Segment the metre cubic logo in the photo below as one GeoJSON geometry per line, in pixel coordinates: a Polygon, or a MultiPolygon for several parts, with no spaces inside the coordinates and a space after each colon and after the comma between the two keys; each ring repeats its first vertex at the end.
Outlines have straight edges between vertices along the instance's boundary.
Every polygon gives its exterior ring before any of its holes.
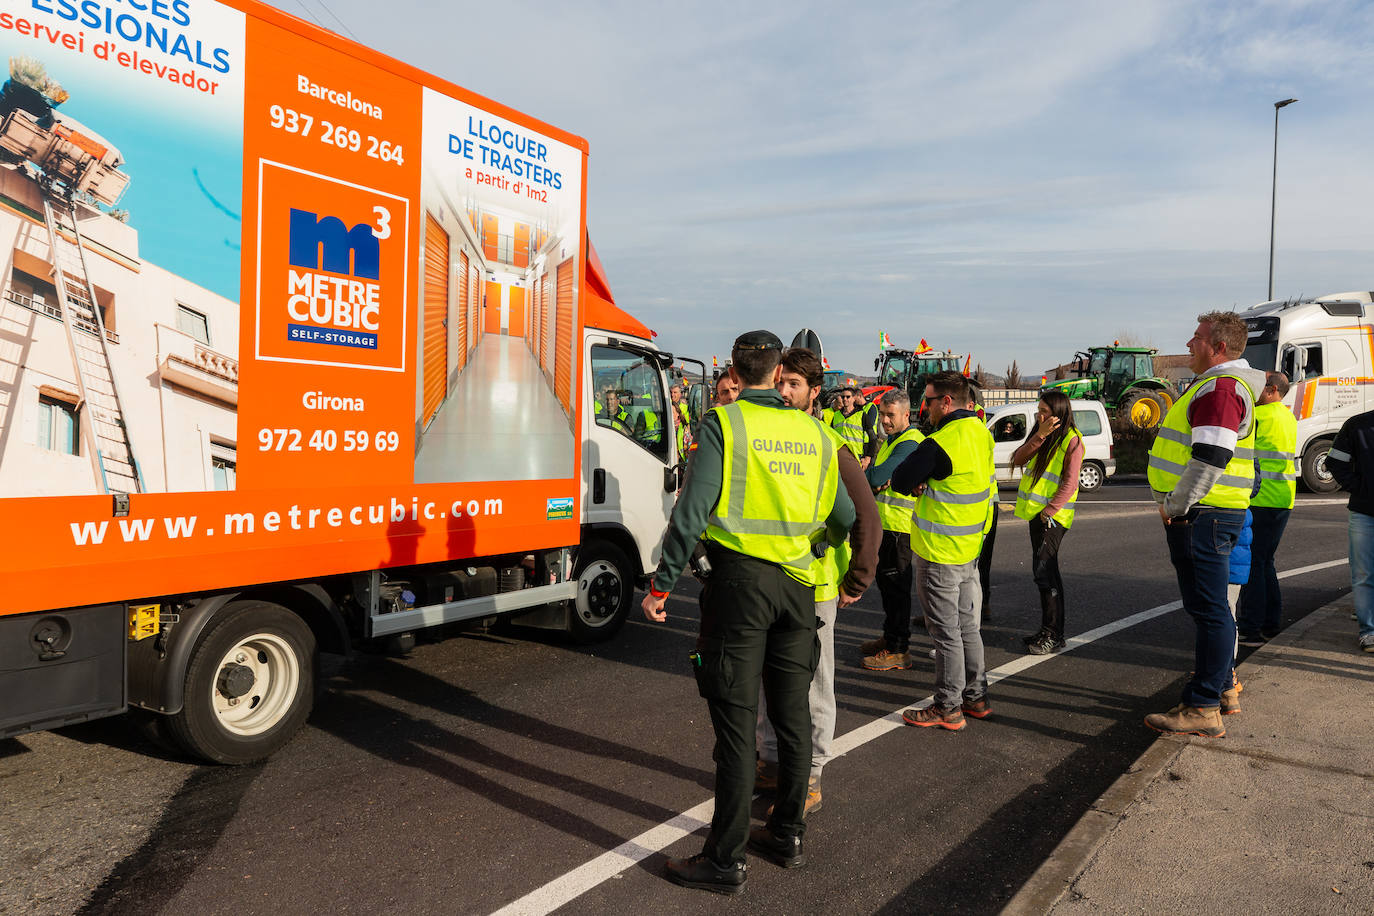
{"type": "MultiPolygon", "coordinates": [[[[377,349],[380,311],[380,237],[389,230],[361,223],[348,228],[340,218],[291,207],[289,222],[289,270],[287,311],[294,322],[287,325],[289,339],[321,344],[377,349]]],[[[376,207],[379,224],[385,227],[391,217],[385,207],[376,207]]]]}
{"type": "Polygon", "coordinates": [[[262,359],[398,371],[405,370],[409,205],[405,198],[265,160],[260,164],[257,355],[262,359]]]}

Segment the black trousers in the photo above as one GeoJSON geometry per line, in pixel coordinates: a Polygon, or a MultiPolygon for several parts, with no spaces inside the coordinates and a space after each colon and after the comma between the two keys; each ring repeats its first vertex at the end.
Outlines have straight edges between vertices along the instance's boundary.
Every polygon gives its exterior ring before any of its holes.
{"type": "Polygon", "coordinates": [[[1042,627],[1062,640],[1064,631],[1064,614],[1063,583],[1058,562],[1058,554],[1066,529],[1058,523],[1048,527],[1038,513],[1028,523],[1033,556],[1032,574],[1034,582],[1043,595],[1050,591],[1054,600],[1042,602],[1042,627]]]}
{"type": "Polygon", "coordinates": [[[896,532],[884,530],[880,544],[875,578],[884,610],[883,639],[890,652],[908,651],[911,632],[912,562],[913,557],[909,532],[896,532]]]}
{"type": "Polygon", "coordinates": [[[713,570],[703,591],[701,631],[697,644],[696,676],[700,694],[707,700],[715,735],[715,809],[703,852],[720,865],[744,861],[755,775],[757,710],[760,678],[778,743],[778,793],[769,825],[779,835],[800,836],[805,831],[803,816],[812,752],[809,689],[819,656],[813,588],[798,582],[777,566],[711,544],[707,547],[713,570]]]}
{"type": "Polygon", "coordinates": [[[990,579],[993,555],[997,530],[999,510],[998,504],[994,503],[992,509],[991,526],[985,535],[980,551],[978,562],[979,579],[982,596],[982,606],[985,611],[990,605],[991,585],[990,579]]]}

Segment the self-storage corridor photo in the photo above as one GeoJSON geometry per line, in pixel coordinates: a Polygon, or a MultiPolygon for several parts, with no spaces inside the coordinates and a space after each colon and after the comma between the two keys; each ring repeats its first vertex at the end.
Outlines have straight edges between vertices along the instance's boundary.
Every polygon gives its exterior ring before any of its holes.
{"type": "Polygon", "coordinates": [[[573,476],[573,441],[568,419],[524,338],[489,334],[482,336],[460,378],[423,435],[416,458],[415,483],[462,481],[552,479],[573,476]]]}

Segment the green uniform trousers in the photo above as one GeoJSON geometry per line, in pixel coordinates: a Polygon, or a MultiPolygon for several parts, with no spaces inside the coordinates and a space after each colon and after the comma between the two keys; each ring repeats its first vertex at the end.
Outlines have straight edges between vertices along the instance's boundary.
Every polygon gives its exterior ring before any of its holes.
{"type": "Polygon", "coordinates": [[[804,831],[803,813],[812,754],[809,688],[819,655],[813,588],[796,581],[779,567],[708,542],[712,571],[703,590],[701,632],[697,642],[699,664],[694,668],[701,696],[707,700],[715,735],[715,811],[703,851],[720,866],[743,861],[750,822],[749,808],[754,789],[756,752],[755,737],[760,678],[778,745],[778,794],[769,826],[780,836],[801,836],[804,831]]]}

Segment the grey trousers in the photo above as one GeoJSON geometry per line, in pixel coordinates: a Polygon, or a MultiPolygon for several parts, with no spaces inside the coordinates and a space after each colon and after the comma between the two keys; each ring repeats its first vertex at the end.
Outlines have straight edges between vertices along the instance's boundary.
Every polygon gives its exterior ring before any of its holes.
{"type": "MultiPolygon", "coordinates": [[[[834,632],[837,613],[837,599],[832,599],[814,604],[818,624],[817,637],[820,644],[819,660],[809,691],[813,746],[810,779],[818,780],[825,765],[830,759],[836,719],[836,703],[834,689],[834,632]]],[[[774,763],[778,761],[777,738],[767,715],[766,701],[761,691],[760,696],[756,735],[758,751],[761,759],[774,763]]]]}
{"type": "Polygon", "coordinates": [[[977,559],[958,565],[933,563],[917,556],[915,560],[916,588],[925,610],[927,629],[935,644],[936,689],[934,695],[934,703],[944,709],[983,697],[987,688],[984,649],[980,634],[981,592],[977,559]]]}

